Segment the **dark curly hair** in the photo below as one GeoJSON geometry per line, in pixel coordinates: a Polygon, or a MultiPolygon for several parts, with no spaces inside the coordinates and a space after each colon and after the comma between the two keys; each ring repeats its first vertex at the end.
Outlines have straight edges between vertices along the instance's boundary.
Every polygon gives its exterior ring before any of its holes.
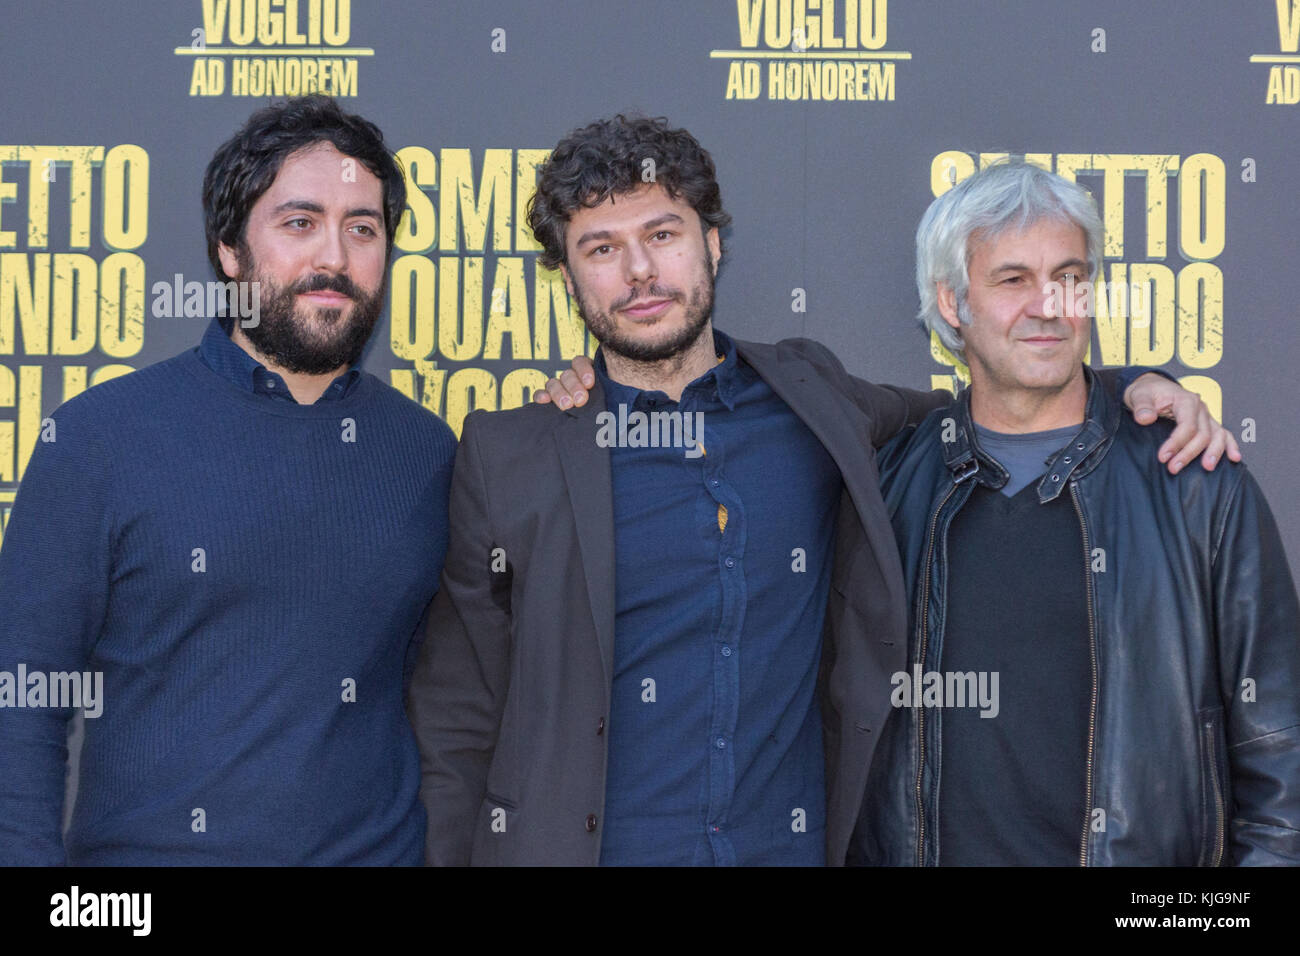
{"type": "Polygon", "coordinates": [[[539,257],[543,266],[553,270],[566,263],[565,231],[572,214],[580,207],[594,208],[612,195],[626,194],[641,186],[645,159],[654,160],[654,179],[673,199],[684,198],[700,217],[703,231],[728,225],[732,218],[723,209],[714,164],[709,154],[687,130],[670,128],[667,119],[619,114],[573,131],[560,141],[539,170],[537,188],[528,206],[527,221],[543,250],[539,257]]]}
{"type": "Polygon", "coordinates": [[[341,153],[357,159],[382,182],[387,253],[391,258],[394,236],[407,199],[404,175],[377,125],[357,115],[345,113],[333,98],[318,93],[288,100],[256,111],[236,134],[218,148],[205,172],[202,197],[208,257],[217,275],[224,281],[229,281],[219,261],[218,246],[221,242],[233,249],[242,249],[247,218],[254,204],[272,185],[286,156],[319,142],[331,142],[341,153]]]}

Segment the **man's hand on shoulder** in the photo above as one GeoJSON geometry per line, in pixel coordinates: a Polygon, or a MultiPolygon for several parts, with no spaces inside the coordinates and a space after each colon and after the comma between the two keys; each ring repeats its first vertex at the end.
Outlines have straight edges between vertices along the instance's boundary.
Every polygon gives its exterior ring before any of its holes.
{"type": "Polygon", "coordinates": [[[1234,436],[1214,419],[1199,395],[1160,375],[1148,372],[1134,381],[1124,393],[1124,403],[1139,425],[1150,425],[1161,417],[1173,420],[1177,426],[1158,451],[1158,460],[1166,463],[1170,474],[1177,474],[1199,454],[1204,470],[1212,472],[1225,453],[1233,462],[1241,462],[1242,456],[1234,436]]]}
{"type": "Polygon", "coordinates": [[[588,390],[595,385],[595,372],[591,359],[584,355],[579,355],[571,361],[571,368],[562,372],[558,378],[553,377],[548,379],[544,390],[536,390],[532,401],[539,404],[555,403],[562,409],[584,406],[588,398],[588,390]]]}

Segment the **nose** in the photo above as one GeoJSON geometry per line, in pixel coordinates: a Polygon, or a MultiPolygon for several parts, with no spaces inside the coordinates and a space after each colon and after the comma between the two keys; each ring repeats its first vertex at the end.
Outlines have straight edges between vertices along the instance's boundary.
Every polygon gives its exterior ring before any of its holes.
{"type": "Polygon", "coordinates": [[[1074,291],[1051,279],[1043,279],[1040,284],[1038,294],[1030,296],[1026,311],[1029,317],[1044,320],[1052,320],[1060,318],[1064,314],[1065,302],[1066,298],[1074,291]]]}
{"type": "Polygon", "coordinates": [[[648,283],[657,277],[657,267],[654,259],[649,250],[639,243],[631,243],[628,247],[628,253],[626,259],[626,276],[629,284],[648,283]]]}
{"type": "Polygon", "coordinates": [[[320,230],[318,241],[313,249],[312,263],[314,270],[341,273],[345,271],[347,266],[347,252],[343,237],[338,229],[329,228],[320,230]]]}

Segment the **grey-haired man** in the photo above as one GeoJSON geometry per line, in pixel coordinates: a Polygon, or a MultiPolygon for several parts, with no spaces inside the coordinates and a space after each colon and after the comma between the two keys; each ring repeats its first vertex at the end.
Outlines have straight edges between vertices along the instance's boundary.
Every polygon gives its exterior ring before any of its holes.
{"type": "Polygon", "coordinates": [[[970,389],[880,450],[881,483],[911,594],[908,669],[893,675],[893,711],[875,757],[849,861],[890,865],[1147,865],[1296,864],[1300,856],[1300,606],[1275,523],[1255,480],[1240,463],[1168,474],[1154,456],[1169,426],[1138,427],[1084,364],[1091,323],[1082,299],[1100,264],[1102,224],[1084,188],[1027,163],[1011,162],[980,171],[933,202],[918,230],[918,280],[923,318],[971,367],[970,389]]]}

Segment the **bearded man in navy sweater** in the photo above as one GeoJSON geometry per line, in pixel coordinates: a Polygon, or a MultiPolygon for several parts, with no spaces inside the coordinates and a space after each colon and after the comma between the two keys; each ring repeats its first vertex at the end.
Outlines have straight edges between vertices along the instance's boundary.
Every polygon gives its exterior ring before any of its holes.
{"type": "Polygon", "coordinates": [[[403,710],[403,678],[419,622],[437,587],[446,544],[448,488],[456,438],[439,419],[356,366],[382,308],[394,234],[406,200],[403,175],[377,127],[318,95],[263,109],[217,151],[206,172],[203,199],[209,258],[222,282],[256,283],[256,315],[210,324],[196,349],[84,392],[58,409],[34,453],[15,501],[0,563],[0,864],[419,864],[422,860],[426,816],[417,798],[420,774],[415,742],[403,710]],[[69,704],[87,706],[77,801],[66,837],[61,833],[69,704]],[[68,700],[73,674],[93,694],[95,702],[68,700]]]}

